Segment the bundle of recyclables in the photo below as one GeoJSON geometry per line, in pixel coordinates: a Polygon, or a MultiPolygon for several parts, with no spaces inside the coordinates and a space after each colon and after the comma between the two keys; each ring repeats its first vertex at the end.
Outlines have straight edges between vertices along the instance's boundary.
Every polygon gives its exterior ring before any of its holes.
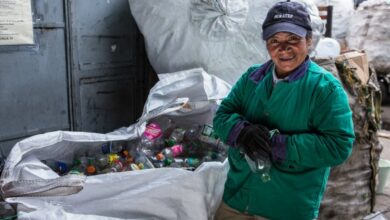
{"type": "Polygon", "coordinates": [[[164,75],[152,89],[144,106],[143,114],[135,124],[106,134],[83,132],[57,131],[33,136],[17,143],[12,149],[6,161],[0,183],[2,196],[8,203],[17,203],[18,219],[142,219],[190,219],[211,219],[221,200],[228,167],[226,160],[226,146],[215,135],[210,125],[220,101],[227,95],[231,88],[229,84],[218,78],[210,75],[201,69],[193,69],[164,75]]]}
{"type": "Polygon", "coordinates": [[[59,175],[75,174],[80,175],[95,175],[108,173],[167,167],[181,168],[194,171],[201,163],[205,162],[216,161],[223,162],[226,158],[228,146],[221,142],[215,134],[211,125],[203,124],[205,125],[194,124],[189,127],[177,126],[176,122],[166,117],[160,117],[149,122],[141,137],[133,141],[112,141],[108,142],[91,144],[87,147],[78,149],[74,152],[72,164],[64,160],[56,159],[41,160],[44,163],[59,175]]]}

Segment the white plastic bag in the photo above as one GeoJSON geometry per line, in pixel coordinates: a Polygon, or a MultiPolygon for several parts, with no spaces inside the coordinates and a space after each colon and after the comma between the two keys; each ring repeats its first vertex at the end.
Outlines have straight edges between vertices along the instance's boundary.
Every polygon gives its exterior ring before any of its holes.
{"type": "Polygon", "coordinates": [[[360,4],[358,9],[351,20],[347,36],[347,41],[350,48],[363,50],[367,53],[367,57],[370,64],[372,64],[377,72],[388,73],[390,72],[390,55],[388,52],[390,49],[390,3],[388,3],[384,0],[369,0],[360,4]]]}
{"type": "MultiPolygon", "coordinates": [[[[137,24],[145,39],[146,49],[149,60],[154,69],[157,73],[174,72],[194,68],[202,68],[207,72],[220,78],[233,85],[247,68],[256,63],[262,63],[269,59],[265,44],[262,38],[262,24],[268,10],[278,0],[266,0],[262,1],[254,0],[129,0],[131,12],[137,24]]],[[[296,0],[306,5],[311,15],[314,41],[313,49],[322,33],[323,23],[318,14],[318,9],[311,0],[296,0]]]]}
{"type": "Polygon", "coordinates": [[[47,159],[58,159],[71,162],[74,152],[93,147],[98,147],[105,142],[114,141],[135,140],[144,131],[146,122],[150,119],[163,115],[167,115],[185,123],[211,123],[218,101],[225,97],[231,88],[226,82],[209,75],[199,68],[167,75],[153,87],[145,105],[145,110],[139,121],[126,129],[122,129],[106,134],[79,132],[58,131],[37,135],[18,142],[12,149],[6,161],[5,166],[1,179],[1,191],[7,202],[18,203],[19,219],[170,219],[211,219],[221,200],[227,172],[227,163],[213,162],[205,162],[193,172],[174,168],[165,168],[104,174],[92,176],[68,175],[60,176],[40,161],[47,159]]]}

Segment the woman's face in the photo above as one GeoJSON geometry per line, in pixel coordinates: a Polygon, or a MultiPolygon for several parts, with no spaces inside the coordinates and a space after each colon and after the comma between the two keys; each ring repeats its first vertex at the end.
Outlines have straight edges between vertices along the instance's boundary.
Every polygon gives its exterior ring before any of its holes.
{"type": "Polygon", "coordinates": [[[269,54],[271,58],[275,64],[278,77],[283,77],[287,76],[303,62],[308,54],[309,48],[311,44],[311,39],[308,40],[291,33],[285,32],[279,32],[274,35],[266,40],[267,49],[269,54]]]}

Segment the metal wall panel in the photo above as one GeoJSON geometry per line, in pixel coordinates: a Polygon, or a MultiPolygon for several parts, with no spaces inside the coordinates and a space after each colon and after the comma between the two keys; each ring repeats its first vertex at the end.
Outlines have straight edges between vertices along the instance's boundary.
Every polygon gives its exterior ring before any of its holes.
{"type": "Polygon", "coordinates": [[[135,82],[134,78],[125,76],[119,77],[104,77],[82,80],[80,92],[81,96],[81,111],[83,120],[86,122],[84,130],[93,130],[96,132],[105,132],[114,130],[122,126],[129,126],[133,119],[134,96],[133,96],[135,87],[134,82],[135,82]]]}
{"type": "Polygon", "coordinates": [[[80,37],[79,42],[78,50],[79,56],[79,67],[81,71],[98,69],[103,68],[112,68],[131,65],[134,60],[132,57],[131,50],[129,47],[129,43],[132,39],[129,37],[105,36],[84,35],[80,37]]]}
{"type": "Polygon", "coordinates": [[[44,132],[62,129],[68,130],[70,128],[69,121],[66,58],[63,6],[62,0],[53,0],[49,1],[41,0],[34,0],[32,4],[34,27],[34,45],[4,46],[0,46],[0,121],[2,126],[0,128],[0,145],[1,151],[7,154],[15,142],[25,137],[44,132]]]}
{"type": "Polygon", "coordinates": [[[131,15],[127,0],[106,0],[102,1],[90,0],[32,0],[32,5],[34,28],[34,45],[10,46],[0,46],[0,124],[0,151],[3,155],[7,155],[11,147],[17,142],[29,136],[56,130],[77,130],[99,132],[109,132],[117,128],[130,125],[139,117],[142,112],[144,102],[150,88],[156,81],[156,75],[147,60],[143,39],[131,15]]]}
{"type": "Polygon", "coordinates": [[[32,0],[32,7],[33,19],[35,26],[41,25],[52,26],[50,27],[56,26],[59,24],[63,26],[64,22],[64,4],[63,0],[32,0]]]}
{"type": "Polygon", "coordinates": [[[127,126],[133,123],[140,113],[143,103],[138,102],[136,97],[144,97],[143,90],[143,74],[144,63],[137,61],[139,55],[138,46],[140,34],[130,12],[128,0],[103,1],[89,0],[69,0],[71,37],[73,92],[74,120],[75,130],[99,132],[109,132],[122,126],[127,126]]]}

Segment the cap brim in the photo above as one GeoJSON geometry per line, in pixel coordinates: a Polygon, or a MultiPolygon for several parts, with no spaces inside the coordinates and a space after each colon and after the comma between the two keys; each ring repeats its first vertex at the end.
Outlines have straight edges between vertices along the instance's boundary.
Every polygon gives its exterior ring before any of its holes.
{"type": "Polygon", "coordinates": [[[279,32],[287,32],[292,33],[301,37],[306,37],[307,31],[306,29],[298,25],[292,23],[282,22],[281,23],[277,23],[265,28],[263,31],[263,39],[266,40],[275,34],[279,32]]]}

